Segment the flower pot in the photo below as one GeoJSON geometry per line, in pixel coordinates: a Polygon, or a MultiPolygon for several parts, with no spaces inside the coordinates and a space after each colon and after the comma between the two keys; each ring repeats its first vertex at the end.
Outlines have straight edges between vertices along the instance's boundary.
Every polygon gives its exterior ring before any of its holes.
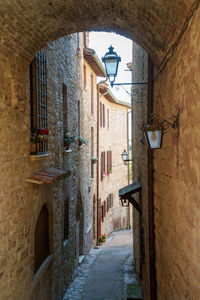
{"type": "Polygon", "coordinates": [[[71,150],[71,144],[69,143],[64,143],[64,148],[65,146],[66,150],[71,150]]]}
{"type": "Polygon", "coordinates": [[[80,141],[78,141],[78,145],[79,147],[83,146],[83,143],[80,141]]]}

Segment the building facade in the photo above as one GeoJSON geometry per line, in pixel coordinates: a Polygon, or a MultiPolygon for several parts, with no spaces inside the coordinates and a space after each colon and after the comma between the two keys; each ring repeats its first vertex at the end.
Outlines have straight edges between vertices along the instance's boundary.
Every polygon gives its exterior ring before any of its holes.
{"type": "Polygon", "coordinates": [[[99,233],[108,234],[115,230],[128,229],[130,224],[129,221],[129,209],[126,207],[122,207],[118,194],[119,194],[119,189],[128,184],[128,166],[123,163],[121,154],[128,146],[128,112],[131,107],[128,103],[117,100],[110,90],[108,89],[106,85],[101,85],[99,88],[100,95],[99,100],[100,119],[99,126],[99,158],[100,162],[99,173],[99,207],[101,211],[101,222],[99,219],[99,233]]]}

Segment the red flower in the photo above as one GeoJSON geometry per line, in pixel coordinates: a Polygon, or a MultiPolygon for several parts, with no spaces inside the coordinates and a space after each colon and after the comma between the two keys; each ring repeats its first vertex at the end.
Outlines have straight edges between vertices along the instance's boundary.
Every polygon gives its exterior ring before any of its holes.
{"type": "Polygon", "coordinates": [[[43,135],[45,130],[46,129],[40,129],[40,134],[43,135]]]}
{"type": "Polygon", "coordinates": [[[44,129],[44,134],[47,135],[48,135],[49,131],[48,129],[44,129]]]}
{"type": "Polygon", "coordinates": [[[48,142],[48,138],[44,140],[45,143],[48,142]]]}

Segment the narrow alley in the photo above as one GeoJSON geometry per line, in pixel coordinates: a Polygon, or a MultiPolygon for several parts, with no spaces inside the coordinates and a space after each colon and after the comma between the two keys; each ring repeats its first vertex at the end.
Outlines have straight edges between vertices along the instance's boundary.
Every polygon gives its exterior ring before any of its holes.
{"type": "Polygon", "coordinates": [[[126,283],[135,283],[137,282],[135,273],[133,273],[132,262],[133,258],[132,253],[132,230],[125,230],[121,231],[113,232],[103,247],[94,247],[86,257],[81,265],[75,270],[75,277],[65,294],[63,300],[121,300],[126,299],[126,283]]]}

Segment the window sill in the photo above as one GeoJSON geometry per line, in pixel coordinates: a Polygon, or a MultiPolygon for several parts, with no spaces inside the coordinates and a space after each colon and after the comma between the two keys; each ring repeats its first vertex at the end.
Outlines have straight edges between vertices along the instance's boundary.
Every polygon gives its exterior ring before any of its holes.
{"type": "Polygon", "coordinates": [[[67,149],[69,150],[63,150],[63,154],[67,154],[72,152],[72,149],[67,149]]]}
{"type": "Polygon", "coordinates": [[[41,160],[45,158],[50,156],[50,154],[48,151],[47,153],[36,155],[38,154],[33,155],[35,154],[30,154],[30,160],[33,161],[37,160],[41,160]]]}
{"type": "Polygon", "coordinates": [[[42,277],[48,268],[51,263],[53,259],[53,254],[52,254],[48,256],[42,264],[34,276],[34,278],[31,284],[31,288],[34,289],[39,282],[42,277]]]}

